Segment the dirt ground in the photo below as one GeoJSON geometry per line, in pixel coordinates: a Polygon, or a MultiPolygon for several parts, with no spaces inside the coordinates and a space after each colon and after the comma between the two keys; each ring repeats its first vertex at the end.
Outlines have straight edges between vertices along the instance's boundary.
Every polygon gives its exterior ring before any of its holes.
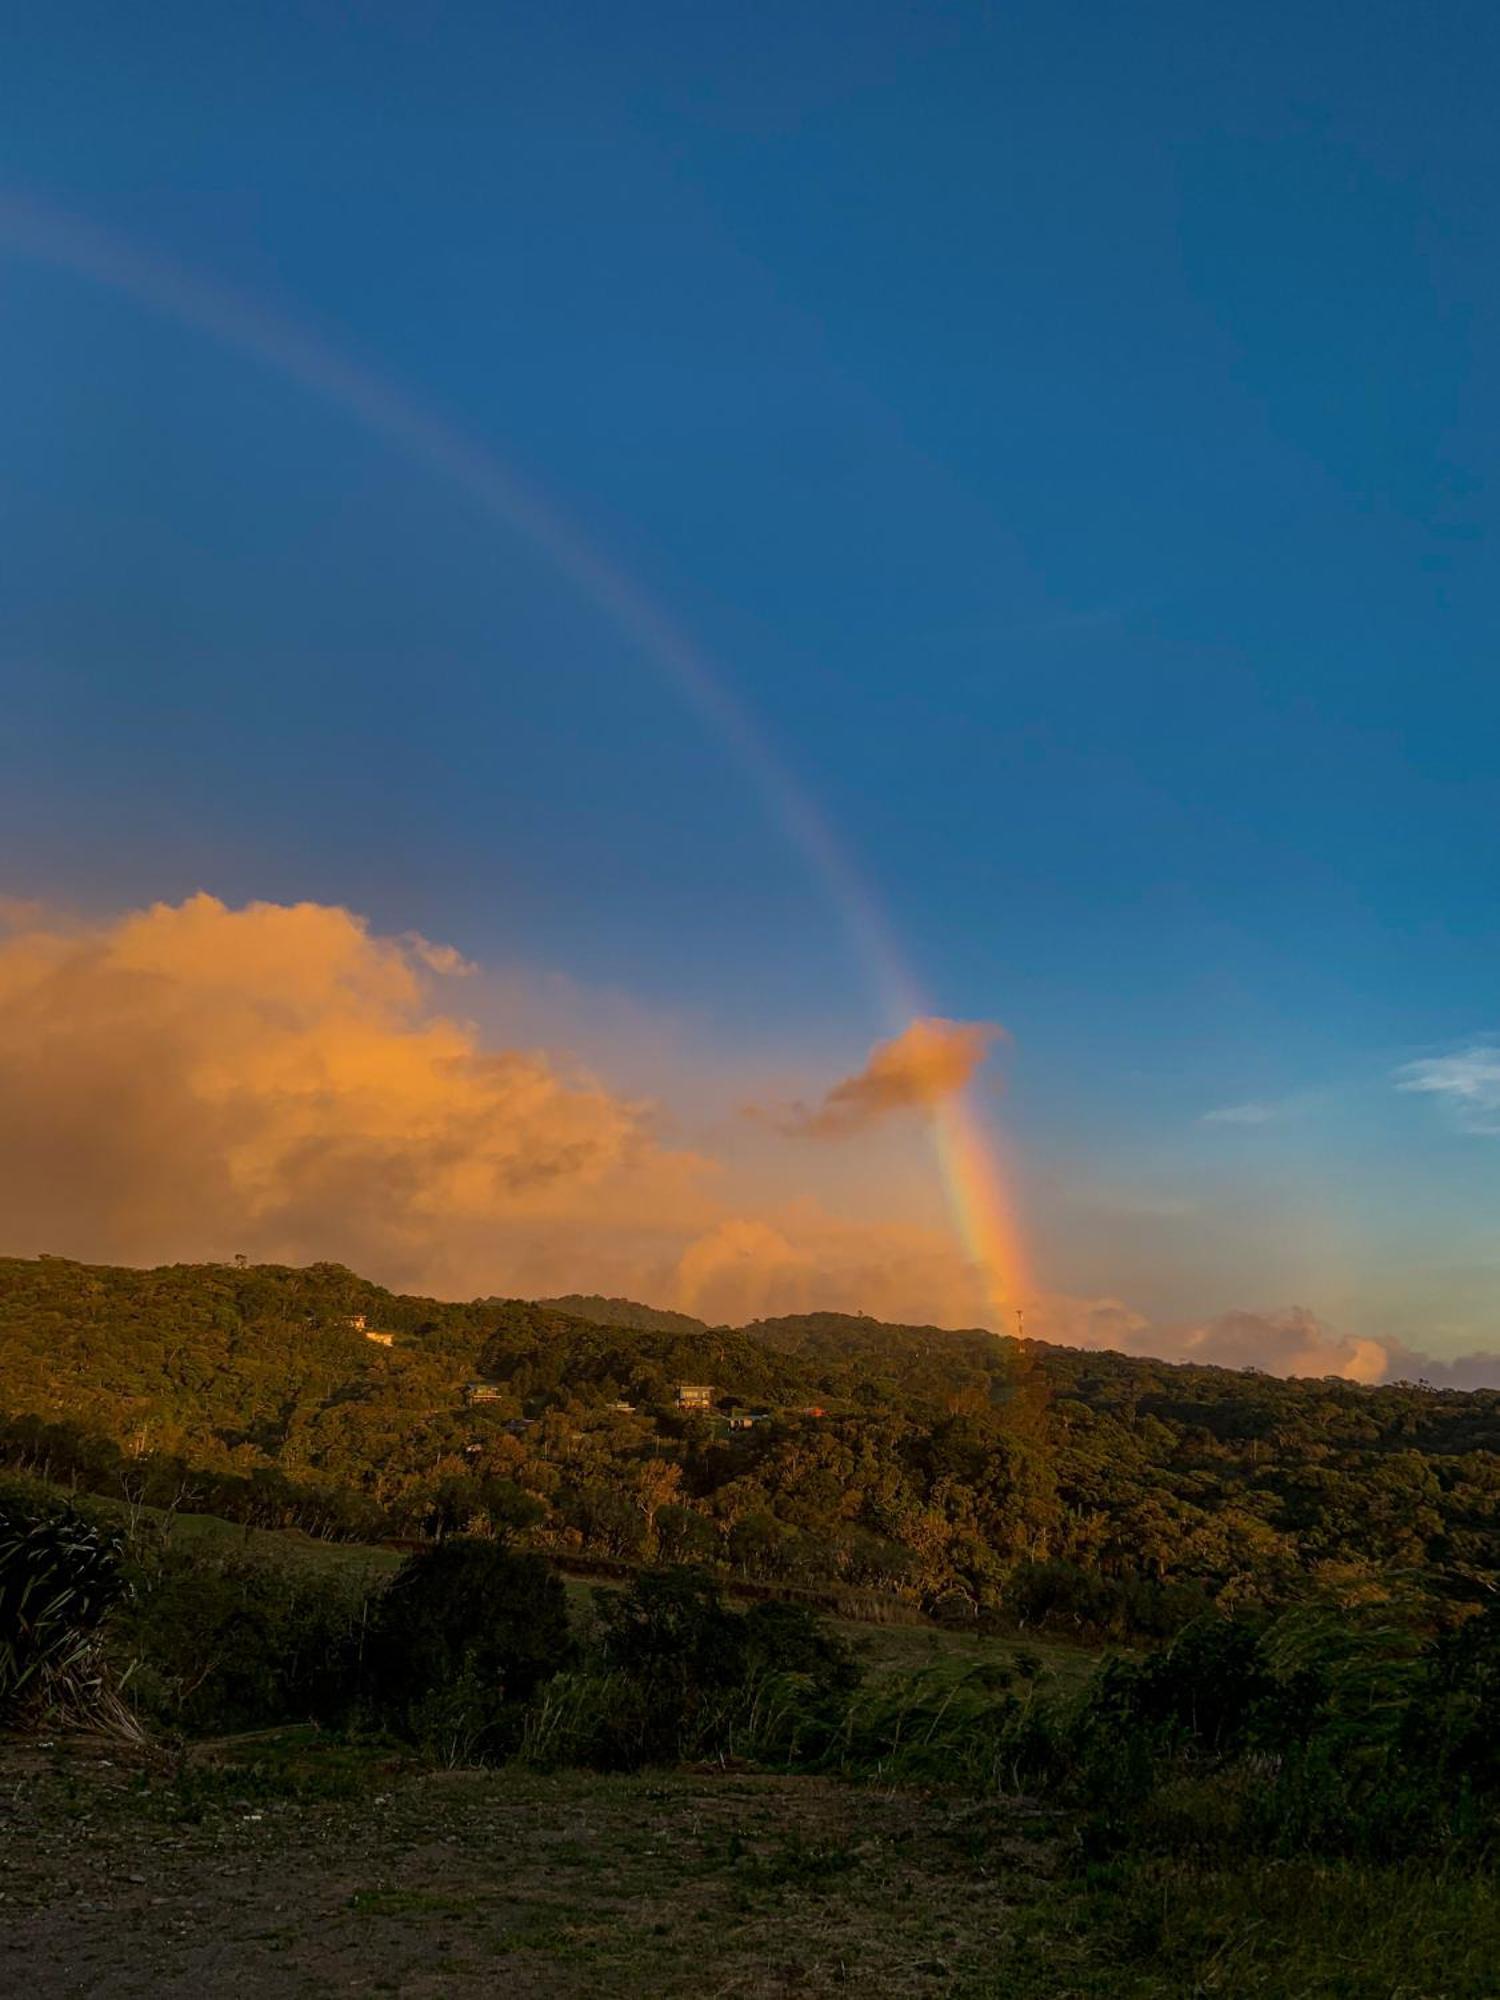
{"type": "Polygon", "coordinates": [[[341,1994],[579,1996],[806,1996],[860,1989],[872,1997],[1031,1993],[1016,1917],[1045,1893],[1056,1836],[1046,1815],[806,1779],[718,1773],[616,1777],[508,1772],[420,1773],[389,1764],[259,1762],[243,1748],[172,1770],[111,1747],[0,1745],[0,1993],[27,1997],[152,1995],[154,2000],[341,1994]]]}

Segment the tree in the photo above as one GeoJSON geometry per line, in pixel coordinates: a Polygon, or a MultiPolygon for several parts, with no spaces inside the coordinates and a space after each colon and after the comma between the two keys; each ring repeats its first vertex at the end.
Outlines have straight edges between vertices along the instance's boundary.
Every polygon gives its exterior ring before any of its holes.
{"type": "Polygon", "coordinates": [[[452,1728],[467,1750],[484,1757],[503,1753],[517,1734],[517,1707],[573,1658],[563,1584],[542,1556],[513,1552],[494,1540],[453,1537],[407,1560],[380,1603],[366,1653],[366,1690],[378,1714],[400,1732],[421,1738],[437,1727],[452,1728]]]}

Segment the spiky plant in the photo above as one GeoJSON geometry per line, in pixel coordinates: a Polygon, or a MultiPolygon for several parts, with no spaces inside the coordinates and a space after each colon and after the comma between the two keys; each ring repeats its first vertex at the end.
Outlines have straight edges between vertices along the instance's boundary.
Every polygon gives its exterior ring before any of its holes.
{"type": "Polygon", "coordinates": [[[11,1504],[0,1507],[0,1720],[12,1727],[31,1719],[104,1727],[134,1735],[138,1732],[113,1683],[102,1653],[101,1628],[108,1611],[126,1593],[122,1539],[67,1508],[41,1515],[11,1504]]]}

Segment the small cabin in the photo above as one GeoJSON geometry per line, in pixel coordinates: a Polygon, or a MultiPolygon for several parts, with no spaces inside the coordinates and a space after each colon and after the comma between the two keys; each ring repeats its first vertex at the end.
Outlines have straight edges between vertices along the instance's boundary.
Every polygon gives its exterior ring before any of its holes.
{"type": "Polygon", "coordinates": [[[491,1403],[502,1399],[503,1391],[495,1384],[482,1381],[469,1381],[464,1388],[465,1400],[471,1404],[491,1403]]]}
{"type": "Polygon", "coordinates": [[[681,1383],[677,1389],[677,1408],[686,1411],[707,1412],[713,1409],[715,1390],[713,1385],[681,1383]]]}
{"type": "Polygon", "coordinates": [[[362,1313],[346,1316],[343,1323],[352,1330],[362,1333],[367,1332],[367,1316],[362,1313]]]}

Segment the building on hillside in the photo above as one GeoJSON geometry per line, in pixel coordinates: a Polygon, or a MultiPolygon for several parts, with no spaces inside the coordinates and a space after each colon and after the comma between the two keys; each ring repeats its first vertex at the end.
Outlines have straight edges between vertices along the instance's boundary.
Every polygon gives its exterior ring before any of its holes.
{"type": "Polygon", "coordinates": [[[471,1404],[489,1403],[501,1400],[503,1393],[500,1387],[491,1383],[475,1380],[466,1383],[464,1389],[465,1400],[471,1404]]]}
{"type": "Polygon", "coordinates": [[[367,1318],[365,1314],[359,1313],[346,1316],[344,1323],[349,1329],[364,1333],[367,1327],[367,1318]]]}
{"type": "Polygon", "coordinates": [[[772,1414],[769,1408],[761,1408],[739,1409],[729,1416],[730,1428],[736,1430],[748,1430],[770,1421],[772,1414]]]}
{"type": "Polygon", "coordinates": [[[678,1388],[677,1403],[679,1410],[705,1412],[712,1410],[716,1391],[713,1385],[681,1383],[678,1388]]]}
{"type": "Polygon", "coordinates": [[[393,1332],[370,1329],[364,1329],[366,1339],[370,1341],[388,1348],[392,1347],[394,1339],[393,1332]]]}

